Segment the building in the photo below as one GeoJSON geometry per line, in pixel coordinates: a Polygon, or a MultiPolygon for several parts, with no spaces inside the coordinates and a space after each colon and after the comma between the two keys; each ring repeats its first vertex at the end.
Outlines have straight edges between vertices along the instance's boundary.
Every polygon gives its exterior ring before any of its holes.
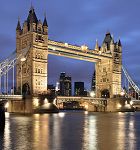
{"type": "Polygon", "coordinates": [[[113,97],[121,93],[121,80],[122,54],[122,48],[121,41],[119,40],[116,42],[114,42],[114,40],[110,33],[108,31],[105,36],[104,40],[101,47],[98,46],[98,41],[96,41],[95,50],[100,54],[104,54],[113,57],[110,59],[102,58],[102,60],[96,63],[95,67],[96,69],[96,96],[99,97],[113,97]]]}
{"type": "Polygon", "coordinates": [[[84,96],[84,82],[74,82],[74,95],[77,96],[84,96]]]}
{"type": "Polygon", "coordinates": [[[60,75],[60,80],[59,78],[60,86],[60,95],[63,96],[71,96],[72,91],[71,88],[71,77],[70,76],[66,76],[66,73],[64,72],[63,71],[60,75]]]}
{"type": "Polygon", "coordinates": [[[42,24],[41,20],[38,20],[38,19],[35,12],[33,7],[31,7],[27,18],[24,22],[22,27],[21,27],[19,19],[18,21],[16,31],[16,50],[17,58],[24,48],[28,50],[28,52],[25,59],[22,59],[17,62],[16,67],[16,86],[18,91],[22,90],[24,89],[23,93],[35,95],[37,94],[41,94],[47,91],[47,77],[48,49],[48,27],[46,17],[44,17],[44,20],[42,24]]]}
{"type": "Polygon", "coordinates": [[[50,90],[52,94],[55,94],[55,86],[52,84],[48,84],[50,85],[47,85],[48,90],[50,90]]]}
{"type": "Polygon", "coordinates": [[[96,89],[96,81],[95,70],[92,77],[91,90],[91,91],[95,91],[96,89]]]}

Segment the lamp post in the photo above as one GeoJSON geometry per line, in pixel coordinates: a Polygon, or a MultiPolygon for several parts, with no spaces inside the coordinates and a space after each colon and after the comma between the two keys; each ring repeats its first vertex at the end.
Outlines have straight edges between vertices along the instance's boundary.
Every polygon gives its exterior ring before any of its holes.
{"type": "Polygon", "coordinates": [[[91,97],[95,97],[96,93],[95,95],[95,91],[91,91],[90,94],[91,97]]]}
{"type": "Polygon", "coordinates": [[[27,60],[25,59],[27,58],[23,57],[20,59],[21,63],[21,96],[22,94],[22,63],[27,60]]]}

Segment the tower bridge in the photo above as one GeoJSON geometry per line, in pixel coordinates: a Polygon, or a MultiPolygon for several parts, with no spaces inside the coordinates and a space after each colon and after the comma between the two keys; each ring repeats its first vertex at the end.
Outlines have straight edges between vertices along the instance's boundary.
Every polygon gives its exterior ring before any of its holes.
{"type": "MultiPolygon", "coordinates": [[[[69,44],[64,42],[60,42],[54,41],[49,39],[48,34],[48,27],[46,15],[43,22],[43,24],[37,17],[35,11],[33,7],[31,7],[27,18],[24,22],[22,28],[18,19],[16,31],[16,51],[9,57],[0,63],[0,94],[2,85],[1,82],[3,76],[4,82],[4,86],[5,90],[4,94],[8,93],[8,73],[10,69],[13,69],[13,88],[14,86],[15,79],[16,81],[16,93],[23,95],[30,95],[33,97],[40,94],[47,92],[48,74],[48,55],[53,55],[66,57],[85,61],[94,62],[96,71],[96,98],[99,98],[102,102],[101,98],[113,98],[119,95],[122,91],[121,83],[122,81],[122,69],[129,83],[139,95],[140,91],[139,88],[132,79],[126,70],[122,65],[122,45],[120,40],[115,42],[113,38],[109,32],[106,34],[101,47],[98,45],[98,41],[96,39],[95,49],[90,49],[85,45],[80,46],[69,44]],[[16,66],[16,79],[14,77],[14,66],[16,66]]],[[[15,94],[13,91],[13,95],[15,94]]]]}
{"type": "Polygon", "coordinates": [[[110,33],[106,33],[103,43],[99,48],[98,41],[96,41],[95,49],[91,50],[86,45],[78,46],[66,43],[58,42],[49,39],[48,34],[48,26],[46,16],[43,23],[38,19],[33,8],[30,8],[29,14],[22,27],[20,25],[20,21],[18,21],[16,32],[16,53],[17,55],[22,53],[22,49],[28,47],[26,46],[32,45],[28,52],[26,59],[24,62],[17,60],[16,67],[16,86],[18,90],[24,89],[26,93],[30,93],[33,95],[42,93],[47,91],[47,85],[48,71],[47,67],[48,63],[48,54],[67,57],[91,62],[95,62],[96,74],[96,87],[98,87],[96,91],[96,96],[100,98],[106,95],[111,98],[115,95],[121,94],[121,77],[122,55],[122,50],[121,41],[114,42],[114,40],[110,33]],[[22,78],[22,86],[21,83],[21,76],[22,78]]]}

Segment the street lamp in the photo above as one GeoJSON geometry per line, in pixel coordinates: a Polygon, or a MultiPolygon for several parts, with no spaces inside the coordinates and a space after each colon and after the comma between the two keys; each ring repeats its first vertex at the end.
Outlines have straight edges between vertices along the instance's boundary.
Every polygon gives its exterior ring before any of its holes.
{"type": "Polygon", "coordinates": [[[95,97],[95,91],[91,91],[90,94],[91,97],[95,97]]]}
{"type": "Polygon", "coordinates": [[[123,96],[125,95],[125,92],[123,91],[121,91],[120,95],[123,96]]]}
{"type": "Polygon", "coordinates": [[[23,57],[20,59],[21,63],[21,96],[22,94],[22,62],[26,61],[26,59],[27,58],[23,57]]]}

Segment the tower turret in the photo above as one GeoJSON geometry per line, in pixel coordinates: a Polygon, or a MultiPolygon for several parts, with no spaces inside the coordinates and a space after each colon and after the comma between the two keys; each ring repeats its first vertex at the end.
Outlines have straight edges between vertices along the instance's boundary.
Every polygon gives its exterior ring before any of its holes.
{"type": "Polygon", "coordinates": [[[118,45],[118,46],[122,46],[120,39],[119,38],[118,45]]]}
{"type": "Polygon", "coordinates": [[[16,34],[19,35],[20,35],[21,31],[21,29],[20,20],[18,18],[18,21],[16,29],[16,34]]]}
{"type": "Polygon", "coordinates": [[[38,20],[35,12],[33,6],[31,6],[31,8],[29,12],[29,14],[27,18],[27,22],[29,31],[33,31],[36,30],[36,26],[38,22],[38,20]]]}
{"type": "Polygon", "coordinates": [[[48,30],[48,26],[46,16],[46,14],[44,20],[43,24],[43,28],[44,34],[47,34],[48,30]]]}
{"type": "Polygon", "coordinates": [[[23,34],[28,32],[28,25],[26,20],[23,25],[23,34]]]}
{"type": "Polygon", "coordinates": [[[107,32],[104,39],[103,44],[105,43],[107,47],[108,50],[110,50],[110,45],[112,38],[111,34],[109,33],[111,32],[107,32]]]}
{"type": "Polygon", "coordinates": [[[26,87],[24,92],[26,93],[30,93],[31,95],[35,95],[39,94],[44,93],[47,91],[47,78],[48,74],[47,70],[48,56],[48,34],[45,34],[44,33],[44,28],[46,28],[46,33],[47,33],[47,31],[46,20],[43,27],[43,23],[37,18],[35,11],[33,7],[31,7],[29,11],[29,12],[28,16],[23,25],[23,29],[21,29],[19,22],[17,28],[19,32],[20,29],[22,34],[18,35],[16,39],[16,48],[17,54],[20,54],[24,48],[29,48],[28,53],[26,56],[26,61],[21,63],[19,60],[16,65],[16,78],[17,88],[19,92],[21,88],[26,87]],[[21,64],[22,66],[22,72],[21,71],[21,64]],[[22,79],[22,83],[21,85],[21,81],[22,79]],[[22,74],[22,78],[21,75],[21,73],[22,74]]]}
{"type": "Polygon", "coordinates": [[[114,38],[112,37],[110,44],[110,48],[111,54],[113,54],[115,45],[114,42],[114,38]]]}
{"type": "Polygon", "coordinates": [[[96,38],[95,50],[99,51],[99,49],[98,40],[96,38]]]}
{"type": "Polygon", "coordinates": [[[37,31],[38,33],[42,33],[43,29],[42,28],[42,23],[40,19],[37,24],[37,31]]]}

